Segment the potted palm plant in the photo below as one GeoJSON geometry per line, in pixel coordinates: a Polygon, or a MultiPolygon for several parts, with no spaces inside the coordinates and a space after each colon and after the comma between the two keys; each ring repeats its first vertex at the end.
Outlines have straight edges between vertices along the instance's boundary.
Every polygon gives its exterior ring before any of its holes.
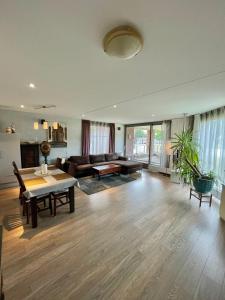
{"type": "Polygon", "coordinates": [[[212,190],[215,178],[215,177],[212,171],[206,174],[202,172],[201,173],[199,159],[198,148],[192,137],[192,133],[189,129],[180,134],[176,134],[172,142],[172,148],[174,152],[177,152],[177,158],[175,162],[176,168],[181,177],[185,183],[189,184],[193,184],[196,191],[203,194],[210,192],[212,190]]]}

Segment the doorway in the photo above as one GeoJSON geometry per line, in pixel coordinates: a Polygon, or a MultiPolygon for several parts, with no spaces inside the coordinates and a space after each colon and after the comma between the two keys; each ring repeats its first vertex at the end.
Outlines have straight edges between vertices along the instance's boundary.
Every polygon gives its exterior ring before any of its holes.
{"type": "Polygon", "coordinates": [[[161,162],[162,152],[163,139],[162,124],[156,124],[134,125],[126,125],[126,139],[125,143],[126,149],[126,155],[129,159],[152,165],[159,166],[161,162]]]}

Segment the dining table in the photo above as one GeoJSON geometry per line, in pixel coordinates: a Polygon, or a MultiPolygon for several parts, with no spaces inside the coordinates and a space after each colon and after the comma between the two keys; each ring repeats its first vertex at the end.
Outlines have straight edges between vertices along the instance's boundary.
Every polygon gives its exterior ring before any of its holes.
{"type": "Polygon", "coordinates": [[[66,173],[53,165],[48,165],[48,174],[41,174],[41,167],[24,168],[19,170],[23,180],[26,189],[24,193],[25,198],[30,200],[31,214],[32,227],[34,228],[38,226],[38,220],[37,215],[38,211],[37,202],[37,197],[45,194],[49,194],[53,192],[58,192],[67,189],[69,190],[69,197],[70,213],[75,212],[75,195],[74,186],[79,184],[78,183],[77,179],[66,173]]]}

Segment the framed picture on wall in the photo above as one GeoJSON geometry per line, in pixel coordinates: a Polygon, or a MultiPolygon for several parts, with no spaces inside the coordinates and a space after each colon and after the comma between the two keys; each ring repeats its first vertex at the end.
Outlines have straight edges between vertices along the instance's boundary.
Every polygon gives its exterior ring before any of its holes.
{"type": "Polygon", "coordinates": [[[49,126],[48,131],[48,141],[54,149],[54,147],[67,147],[67,125],[64,123],[57,123],[57,129],[56,129],[51,125],[49,126]]]}

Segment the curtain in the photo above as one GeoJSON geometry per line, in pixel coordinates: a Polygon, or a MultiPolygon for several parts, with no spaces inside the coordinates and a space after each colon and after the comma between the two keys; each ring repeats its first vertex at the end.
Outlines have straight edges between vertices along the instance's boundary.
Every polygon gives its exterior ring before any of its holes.
{"type": "Polygon", "coordinates": [[[219,109],[203,114],[195,116],[194,129],[193,134],[199,149],[200,163],[202,171],[205,172],[213,171],[217,178],[216,185],[215,187],[217,191],[221,191],[221,183],[225,181],[225,111],[224,107],[219,109]]]}
{"type": "Polygon", "coordinates": [[[110,127],[108,123],[92,122],[91,121],[90,132],[90,154],[94,154],[109,153],[110,130],[110,127]]]}
{"type": "Polygon", "coordinates": [[[171,122],[171,137],[174,138],[176,134],[181,134],[183,130],[193,130],[194,122],[194,116],[188,116],[190,117],[179,118],[173,119],[171,122]]]}
{"type": "Polygon", "coordinates": [[[164,121],[162,125],[162,150],[161,157],[160,166],[162,169],[169,168],[170,164],[170,156],[171,138],[171,121],[164,121]]]}
{"type": "Polygon", "coordinates": [[[82,120],[82,155],[89,155],[90,153],[90,121],[88,120],[82,120]]]}
{"type": "Polygon", "coordinates": [[[115,151],[115,125],[114,123],[110,123],[109,126],[110,131],[109,136],[109,153],[114,153],[115,151]]]}

